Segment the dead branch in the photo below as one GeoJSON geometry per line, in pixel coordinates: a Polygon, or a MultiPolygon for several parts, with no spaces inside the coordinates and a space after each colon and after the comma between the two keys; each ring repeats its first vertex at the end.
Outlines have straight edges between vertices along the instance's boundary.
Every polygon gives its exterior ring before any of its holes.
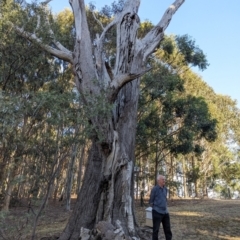
{"type": "Polygon", "coordinates": [[[186,0],[176,0],[165,12],[162,18],[158,24],[151,30],[148,33],[141,41],[141,45],[142,47],[140,51],[144,51],[144,55],[143,59],[145,62],[148,57],[155,49],[159,43],[163,38],[165,29],[167,28],[169,24],[172,19],[172,17],[175,13],[180,7],[184,2],[186,0]]]}
{"type": "Polygon", "coordinates": [[[66,49],[62,47],[60,43],[58,44],[57,42],[57,46],[59,46],[60,50],[57,49],[50,46],[46,44],[42,43],[41,39],[36,36],[36,34],[33,34],[26,31],[22,28],[15,26],[12,24],[17,34],[32,42],[36,42],[42,49],[57,57],[70,63],[73,63],[72,52],[71,52],[66,49]]]}

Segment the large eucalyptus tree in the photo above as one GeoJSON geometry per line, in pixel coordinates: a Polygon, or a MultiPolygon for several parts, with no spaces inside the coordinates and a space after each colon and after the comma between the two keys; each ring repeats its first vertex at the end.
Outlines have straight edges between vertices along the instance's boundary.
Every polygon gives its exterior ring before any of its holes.
{"type": "MultiPolygon", "coordinates": [[[[75,19],[75,45],[72,51],[63,46],[55,37],[53,31],[49,28],[50,40],[48,44],[37,34],[41,23],[40,17],[36,24],[36,31],[30,32],[21,26],[14,25],[16,31],[23,37],[40,45],[43,49],[56,57],[68,62],[72,65],[77,87],[89,113],[89,119],[94,131],[92,135],[92,145],[82,187],[74,210],[65,229],[60,238],[61,240],[72,239],[78,239],[83,228],[91,229],[99,222],[108,222],[122,229],[122,237],[117,239],[139,239],[133,208],[133,187],[134,151],[140,76],[151,69],[147,66],[147,60],[163,38],[165,30],[169,24],[174,14],[184,2],[184,0],[176,0],[166,11],[157,25],[152,28],[143,38],[138,39],[137,34],[140,23],[138,12],[141,0],[129,0],[123,1],[123,8],[115,14],[110,23],[104,26],[96,19],[103,31],[92,40],[90,36],[84,0],[69,0],[75,19]],[[108,63],[105,48],[108,31],[116,29],[116,46],[114,56],[114,66],[108,63]],[[112,107],[110,112],[95,111],[95,104],[104,106],[111,105],[112,107]]],[[[46,26],[46,18],[42,23],[46,26]]],[[[116,237],[116,232],[112,239],[116,237]]],[[[46,1],[43,5],[50,1],[46,1]]]]}

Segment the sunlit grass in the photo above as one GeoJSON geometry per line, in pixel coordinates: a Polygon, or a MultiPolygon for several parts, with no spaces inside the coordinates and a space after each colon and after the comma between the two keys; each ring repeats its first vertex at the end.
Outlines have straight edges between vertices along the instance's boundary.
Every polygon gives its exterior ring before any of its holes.
{"type": "Polygon", "coordinates": [[[176,212],[172,211],[171,214],[171,215],[180,216],[190,216],[199,217],[203,217],[204,215],[204,214],[197,212],[192,212],[184,211],[176,212]]]}
{"type": "MultiPolygon", "coordinates": [[[[173,235],[173,240],[216,240],[220,239],[225,240],[240,240],[240,200],[212,200],[208,199],[204,200],[198,199],[191,199],[183,200],[185,199],[177,200],[169,201],[169,209],[172,229],[173,235]]],[[[144,220],[145,215],[144,212],[145,208],[141,210],[143,211],[141,224],[143,227],[145,223],[144,220]]],[[[163,231],[161,227],[160,234],[160,239],[164,239],[163,231]]]]}

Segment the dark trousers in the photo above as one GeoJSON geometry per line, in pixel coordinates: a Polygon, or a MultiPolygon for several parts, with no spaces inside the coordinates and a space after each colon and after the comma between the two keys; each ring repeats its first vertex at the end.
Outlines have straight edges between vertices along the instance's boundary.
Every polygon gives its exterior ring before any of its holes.
{"type": "Polygon", "coordinates": [[[161,214],[154,210],[152,210],[153,230],[152,239],[153,240],[158,240],[158,235],[161,222],[162,224],[166,240],[170,240],[172,239],[172,235],[170,223],[170,219],[169,214],[161,214]]]}

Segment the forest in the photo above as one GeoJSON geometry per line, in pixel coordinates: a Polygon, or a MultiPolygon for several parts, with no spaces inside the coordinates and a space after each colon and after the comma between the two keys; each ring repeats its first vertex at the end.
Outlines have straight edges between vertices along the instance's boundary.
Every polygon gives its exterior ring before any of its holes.
{"type": "MultiPolygon", "coordinates": [[[[209,64],[203,50],[199,48],[193,36],[164,35],[145,62],[146,67],[140,72],[127,76],[114,91],[110,91],[120,82],[119,78],[114,79],[114,74],[128,68],[126,64],[123,68],[120,61],[127,61],[121,54],[125,54],[124,49],[116,54],[118,41],[117,26],[110,27],[104,36],[103,56],[98,56],[104,64],[97,59],[98,54],[91,49],[91,45],[98,50],[99,44],[93,40],[112,22],[112,15],[124,12],[124,1],[119,1],[99,11],[95,10],[94,5],[86,6],[86,16],[91,42],[88,55],[96,57],[96,65],[105,67],[96,68],[103,81],[94,78],[89,85],[84,79],[84,69],[90,66],[86,56],[80,62],[84,64],[81,70],[83,80],[76,81],[78,67],[70,61],[70,54],[58,55],[51,48],[56,47],[76,50],[76,20],[72,11],[67,9],[54,15],[49,10],[47,4],[27,3],[23,1],[0,0],[0,24],[1,28],[0,43],[0,209],[0,218],[4,218],[11,208],[23,204],[33,216],[32,231],[32,239],[34,239],[37,224],[42,212],[51,201],[61,201],[66,212],[72,209],[71,199],[85,195],[84,201],[96,201],[86,198],[91,195],[95,182],[99,180],[99,193],[96,193],[98,201],[104,198],[102,191],[114,192],[112,201],[108,199],[104,212],[99,214],[99,209],[93,209],[91,214],[97,213],[97,219],[101,219],[101,214],[108,219],[108,212],[118,205],[118,192],[130,172],[131,177],[131,185],[123,191],[131,195],[136,199],[148,198],[151,188],[155,185],[157,174],[166,175],[169,191],[169,199],[180,198],[204,198],[213,197],[229,199],[240,197],[240,111],[235,100],[228,96],[218,94],[195,72],[196,68],[204,71],[209,64]],[[108,165],[99,165],[103,158],[107,163],[115,148],[115,155],[129,148],[130,153],[118,158],[119,164],[111,174],[108,165]],[[139,94],[128,98],[138,103],[128,107],[128,113],[122,110],[128,103],[127,93],[133,90],[123,88],[130,84],[135,86],[139,85],[139,94]],[[129,127],[118,131],[118,135],[110,129],[117,129],[126,123],[129,127]],[[136,119],[128,124],[126,119],[134,118],[132,111],[136,107],[136,119]],[[112,88],[106,88],[107,77],[112,80],[112,88]],[[132,169],[126,157],[134,159],[132,169]],[[90,169],[91,156],[96,167],[90,169]],[[120,67],[116,71],[112,71],[117,62],[120,67]],[[102,170],[105,177],[99,176],[102,170]],[[121,175],[121,181],[115,180],[121,175]],[[136,83],[131,80],[138,78],[136,83]]],[[[139,25],[136,37],[143,40],[154,26],[150,21],[143,21],[139,25]]],[[[83,56],[89,47],[85,44],[86,49],[80,51],[83,56]]],[[[120,217],[113,213],[113,219],[120,217]]],[[[63,235],[62,239],[71,239],[63,235]]],[[[93,227],[90,223],[86,227],[93,227]]]]}

